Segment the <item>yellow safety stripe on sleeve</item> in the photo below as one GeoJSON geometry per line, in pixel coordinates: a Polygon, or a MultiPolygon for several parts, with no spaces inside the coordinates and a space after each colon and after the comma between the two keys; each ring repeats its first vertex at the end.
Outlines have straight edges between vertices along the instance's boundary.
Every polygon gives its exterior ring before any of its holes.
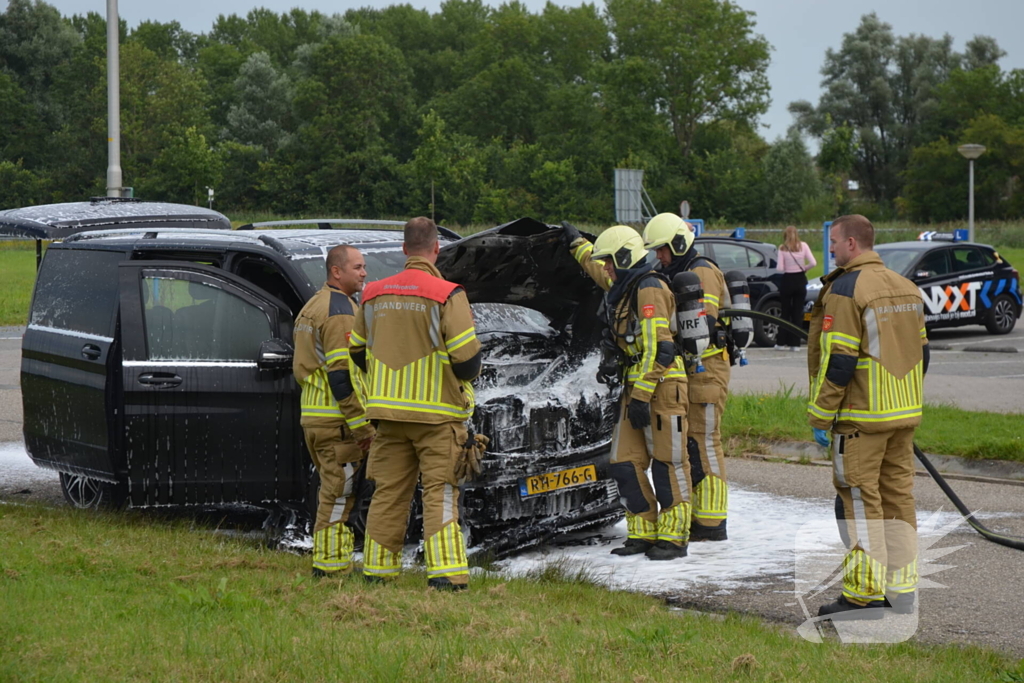
{"type": "Polygon", "coordinates": [[[330,364],[338,360],[348,360],[349,356],[349,352],[348,348],[342,348],[340,349],[334,349],[326,353],[325,358],[327,364],[330,364]]]}
{"type": "Polygon", "coordinates": [[[643,380],[637,379],[634,386],[644,391],[653,394],[656,388],[656,384],[643,380]]]}
{"type": "Polygon", "coordinates": [[[866,602],[884,599],[885,587],[885,568],[876,560],[872,558],[861,548],[856,548],[844,558],[843,594],[848,598],[862,602],[866,602]]]}
{"type": "Polygon", "coordinates": [[[462,333],[450,340],[446,341],[446,350],[450,353],[462,347],[476,339],[475,329],[471,327],[462,333]]]}
{"type": "Polygon", "coordinates": [[[653,541],[657,540],[658,532],[658,527],[656,523],[650,522],[636,514],[627,511],[626,516],[627,522],[628,538],[633,539],[639,539],[653,541]]]}
{"type": "Polygon", "coordinates": [[[365,425],[369,422],[364,412],[361,414],[351,419],[347,417],[345,419],[346,423],[350,430],[355,430],[365,425]]]}
{"type": "Polygon", "coordinates": [[[353,330],[350,335],[350,339],[349,340],[350,346],[365,346],[367,340],[361,336],[353,330]]]}
{"type": "MultiPolygon", "coordinates": [[[[816,405],[817,400],[825,381],[826,373],[832,351],[832,341],[835,333],[822,333],[819,342],[821,351],[820,366],[818,374],[812,378],[811,390],[807,410],[809,414],[824,420],[831,420],[836,416],[836,411],[829,411],[816,405]]],[[[853,348],[859,349],[859,340],[853,348]]]]}
{"type": "Polygon", "coordinates": [[[394,553],[378,543],[368,536],[365,542],[363,571],[365,575],[384,577],[398,576],[401,569],[401,553],[394,553]]]}
{"type": "Polygon", "coordinates": [[[917,560],[915,559],[908,565],[899,569],[887,572],[885,589],[887,593],[908,593],[916,590],[919,582],[917,560]]]}
{"type": "Polygon", "coordinates": [[[713,304],[715,307],[719,307],[720,303],[720,298],[717,296],[704,291],[704,298],[705,302],[713,304]]]}
{"type": "Polygon", "coordinates": [[[658,516],[657,529],[657,539],[680,544],[687,544],[690,534],[690,503],[683,502],[673,506],[667,510],[663,510],[658,516]]]}
{"type": "Polygon", "coordinates": [[[824,420],[830,420],[834,418],[837,412],[833,411],[827,411],[818,407],[814,402],[809,402],[807,408],[808,412],[815,416],[824,420]]]}
{"type": "Polygon", "coordinates": [[[439,531],[431,536],[425,543],[425,561],[428,578],[437,578],[468,574],[469,570],[465,549],[464,539],[458,523],[454,521],[446,525],[439,531]]]}
{"type": "Polygon", "coordinates": [[[593,244],[588,241],[585,241],[573,249],[573,256],[577,262],[581,262],[585,256],[593,252],[593,244]]]}
{"type": "Polygon", "coordinates": [[[848,335],[836,332],[829,332],[827,334],[830,344],[841,344],[856,350],[860,349],[861,339],[848,335]]]}
{"type": "Polygon", "coordinates": [[[920,330],[920,336],[923,340],[927,338],[927,334],[926,330],[927,329],[922,327],[920,330]]]}
{"type": "Polygon", "coordinates": [[[642,320],[642,340],[643,348],[640,372],[641,375],[646,375],[652,371],[654,367],[656,352],[657,335],[656,332],[655,319],[650,318],[642,320]]]}
{"type": "Polygon", "coordinates": [[[683,378],[687,377],[685,370],[681,369],[682,365],[682,361],[677,359],[677,361],[674,361],[673,366],[668,369],[663,376],[663,379],[683,378]]]}
{"type": "Polygon", "coordinates": [[[698,520],[704,520],[715,522],[727,519],[728,497],[728,486],[725,480],[709,474],[694,488],[693,509],[693,517],[698,520]]]}

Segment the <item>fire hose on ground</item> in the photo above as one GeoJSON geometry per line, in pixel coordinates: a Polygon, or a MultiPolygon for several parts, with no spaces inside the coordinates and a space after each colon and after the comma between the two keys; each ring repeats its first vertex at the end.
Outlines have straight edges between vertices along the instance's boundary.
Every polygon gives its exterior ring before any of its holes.
{"type": "MultiPolygon", "coordinates": [[[[989,541],[1015,549],[1024,550],[1024,538],[1003,535],[993,532],[975,518],[975,513],[971,512],[918,446],[914,443],[914,451],[916,456],[936,483],[966,520],[976,531],[989,541]]],[[[781,326],[805,340],[809,337],[804,329],[789,322],[763,312],[750,310],[724,309],[719,312],[722,317],[749,317],[781,326]]]]}

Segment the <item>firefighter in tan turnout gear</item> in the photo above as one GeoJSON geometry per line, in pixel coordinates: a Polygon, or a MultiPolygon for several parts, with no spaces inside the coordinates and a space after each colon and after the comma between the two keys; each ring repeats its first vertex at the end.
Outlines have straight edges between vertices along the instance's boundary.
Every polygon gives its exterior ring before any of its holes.
{"type": "Polygon", "coordinates": [[[366,414],[377,423],[377,433],[369,456],[368,475],[376,484],[368,515],[364,554],[364,573],[368,580],[382,580],[399,575],[411,501],[418,481],[422,483],[424,546],[429,587],[454,591],[468,587],[469,573],[464,540],[459,523],[459,483],[455,470],[469,438],[464,423],[474,412],[474,395],[470,381],[480,373],[481,354],[467,297],[462,287],[444,280],[435,265],[439,250],[437,226],[428,218],[420,217],[409,220],[404,229],[404,250],[408,257],[403,272],[368,285],[362,297],[363,315],[358,318],[351,338],[351,361],[367,371],[366,414]]]}
{"type": "Polygon", "coordinates": [[[605,345],[613,357],[602,361],[598,380],[608,382],[614,374],[625,380],[620,417],[613,436],[610,475],[615,479],[626,506],[628,537],[624,545],[611,551],[618,556],[645,553],[650,560],[669,560],[687,556],[690,521],[690,471],[684,447],[687,427],[687,380],[682,358],[677,353],[670,322],[674,319],[676,306],[673,293],[663,278],[654,273],[640,235],[628,226],[616,226],[605,230],[592,245],[571,225],[563,224],[572,254],[581,267],[607,294],[603,307],[609,333],[614,336],[614,345],[605,345]],[[652,469],[653,489],[647,475],[648,467],[652,469]]]}
{"type": "Polygon", "coordinates": [[[809,422],[813,428],[832,431],[833,481],[838,493],[837,516],[849,549],[843,565],[843,592],[836,602],[821,607],[818,615],[839,618],[882,618],[885,605],[901,613],[913,612],[918,579],[915,506],[913,494],[914,466],[913,435],[922,415],[924,375],[929,358],[922,299],[917,286],[886,267],[874,249],[874,228],[865,216],[854,215],[837,218],[830,228],[830,242],[837,268],[823,279],[823,288],[812,311],[808,352],[810,381],[809,422]]]}
{"type": "Polygon", "coordinates": [[[327,281],[302,309],[295,320],[293,374],[301,386],[301,421],[308,450],[320,477],[317,513],[314,527],[313,576],[335,575],[350,572],[354,540],[353,530],[346,524],[356,501],[353,483],[374,435],[355,387],[356,382],[349,370],[349,336],[359,309],[352,296],[362,289],[366,274],[364,257],[353,246],[341,245],[330,250],[326,260],[327,281]]]}
{"type": "Polygon", "coordinates": [[[696,363],[689,368],[688,383],[689,398],[687,447],[693,484],[691,541],[723,541],[727,539],[727,514],[728,492],[725,457],[721,439],[721,422],[726,403],[731,373],[731,361],[726,346],[726,337],[729,333],[720,320],[719,309],[728,307],[729,296],[724,275],[715,263],[697,253],[693,247],[694,233],[680,216],[670,213],[662,213],[652,218],[644,228],[644,248],[654,250],[660,263],[660,270],[670,281],[677,273],[691,271],[699,277],[704,293],[704,306],[712,341],[702,356],[699,367],[696,363]]]}

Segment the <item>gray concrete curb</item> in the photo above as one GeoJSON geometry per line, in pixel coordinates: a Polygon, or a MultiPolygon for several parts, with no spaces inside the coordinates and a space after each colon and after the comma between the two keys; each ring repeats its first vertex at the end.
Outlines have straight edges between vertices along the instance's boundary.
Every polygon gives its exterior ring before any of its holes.
{"type": "Polygon", "coordinates": [[[966,352],[989,353],[1018,353],[1018,349],[1015,347],[988,347],[980,345],[964,346],[962,351],[966,352]]]}
{"type": "MultiPolygon", "coordinates": [[[[996,483],[1020,486],[1024,486],[1024,463],[998,460],[975,459],[927,453],[928,458],[944,477],[948,479],[996,483]]],[[[831,461],[826,450],[815,443],[801,442],[762,441],[760,445],[769,452],[760,454],[752,453],[741,456],[753,459],[768,460],[782,460],[819,466],[832,467],[831,461]]],[[[918,476],[930,476],[924,468],[915,460],[918,476]]]]}

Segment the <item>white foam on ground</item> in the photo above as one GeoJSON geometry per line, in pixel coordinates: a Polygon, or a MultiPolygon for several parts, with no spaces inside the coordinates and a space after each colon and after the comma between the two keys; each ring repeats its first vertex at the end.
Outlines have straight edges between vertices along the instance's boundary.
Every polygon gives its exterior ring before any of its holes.
{"type": "MultiPolygon", "coordinates": [[[[507,576],[521,576],[542,570],[546,565],[559,565],[571,571],[579,570],[595,581],[611,588],[658,594],[677,593],[698,585],[705,585],[726,592],[738,588],[758,588],[782,577],[793,577],[796,559],[795,550],[798,537],[804,542],[810,540],[823,549],[835,546],[839,537],[834,512],[834,498],[806,499],[779,496],[731,486],[729,493],[728,541],[690,543],[688,557],[672,561],[650,561],[643,555],[621,557],[610,555],[610,550],[621,545],[627,534],[625,521],[602,531],[600,536],[612,542],[596,545],[560,547],[546,546],[497,563],[495,569],[507,576]]],[[[960,516],[949,512],[932,513],[919,510],[918,519],[932,526],[949,523],[960,516]]],[[[921,533],[926,535],[930,529],[922,527],[921,533]]]]}
{"type": "Polygon", "coordinates": [[[0,488],[17,490],[28,489],[41,484],[51,484],[59,479],[57,472],[36,466],[29,457],[23,443],[8,442],[0,444],[0,488]]]}

